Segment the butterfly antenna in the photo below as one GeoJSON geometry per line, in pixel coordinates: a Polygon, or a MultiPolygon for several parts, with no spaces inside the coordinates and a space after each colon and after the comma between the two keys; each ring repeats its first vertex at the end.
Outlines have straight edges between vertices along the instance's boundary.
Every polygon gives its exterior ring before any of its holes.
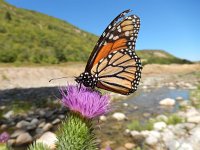
{"type": "Polygon", "coordinates": [[[58,78],[53,78],[48,81],[51,82],[51,81],[61,79],[66,78],[70,78],[68,77],[62,77],[58,78]]]}

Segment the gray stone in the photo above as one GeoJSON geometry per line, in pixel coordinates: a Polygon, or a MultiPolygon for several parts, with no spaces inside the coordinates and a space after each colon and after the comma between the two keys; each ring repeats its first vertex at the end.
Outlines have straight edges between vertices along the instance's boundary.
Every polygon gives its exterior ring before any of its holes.
{"type": "Polygon", "coordinates": [[[1,130],[5,130],[8,126],[6,124],[2,124],[0,127],[1,130]]]}
{"type": "Polygon", "coordinates": [[[9,139],[7,142],[8,146],[12,146],[15,145],[16,141],[16,139],[9,139]]]}
{"type": "Polygon", "coordinates": [[[32,119],[31,124],[33,124],[38,125],[39,121],[37,118],[33,118],[35,119],[32,119]]]}
{"type": "Polygon", "coordinates": [[[65,117],[65,115],[60,115],[58,116],[60,119],[64,119],[65,117]]]}
{"type": "Polygon", "coordinates": [[[188,117],[187,120],[188,122],[193,123],[200,123],[200,116],[190,116],[192,117],[188,117]]]}
{"type": "Polygon", "coordinates": [[[158,143],[158,139],[155,137],[153,136],[149,136],[145,139],[145,143],[152,146],[157,144],[158,143]]]}
{"type": "Polygon", "coordinates": [[[31,125],[30,122],[23,120],[19,122],[18,122],[16,126],[18,128],[23,128],[24,129],[31,125]]]}
{"type": "Polygon", "coordinates": [[[125,114],[118,112],[117,112],[113,114],[112,117],[117,120],[120,121],[127,119],[126,118],[125,114]]]}
{"type": "Polygon", "coordinates": [[[153,126],[154,129],[159,131],[162,130],[167,127],[167,124],[165,122],[159,121],[161,122],[155,122],[153,126]]]}
{"type": "Polygon", "coordinates": [[[13,138],[15,138],[24,133],[26,133],[26,131],[19,129],[20,130],[15,130],[11,135],[10,137],[13,138]]]}
{"type": "Polygon", "coordinates": [[[26,132],[27,133],[23,133],[18,136],[16,140],[15,145],[17,145],[17,146],[31,143],[33,140],[32,136],[28,133],[26,132]]]}
{"type": "Polygon", "coordinates": [[[61,120],[57,118],[58,119],[55,119],[52,123],[53,125],[57,124],[61,122],[61,120]]]}
{"type": "Polygon", "coordinates": [[[164,98],[166,99],[162,99],[159,103],[161,105],[167,106],[171,106],[175,105],[175,100],[170,98],[164,98]]]}
{"type": "Polygon", "coordinates": [[[99,119],[102,121],[106,121],[107,120],[106,116],[102,115],[102,117],[101,115],[99,119]]]}
{"type": "Polygon", "coordinates": [[[3,116],[4,118],[9,119],[14,115],[14,111],[10,110],[12,111],[9,111],[5,114],[3,116]]]}
{"type": "Polygon", "coordinates": [[[41,128],[45,126],[46,122],[42,122],[37,126],[40,128],[41,128]]]}
{"type": "Polygon", "coordinates": [[[54,126],[50,123],[49,123],[45,124],[45,126],[43,128],[44,132],[47,131],[48,131],[54,126]]]}

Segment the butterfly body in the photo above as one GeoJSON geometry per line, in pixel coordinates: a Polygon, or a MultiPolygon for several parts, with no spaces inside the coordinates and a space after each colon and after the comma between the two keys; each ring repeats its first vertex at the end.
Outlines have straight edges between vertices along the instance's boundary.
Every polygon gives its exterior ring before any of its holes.
{"type": "Polygon", "coordinates": [[[142,67],[140,59],[135,52],[135,44],[140,25],[140,20],[138,16],[133,15],[126,17],[123,16],[131,10],[126,10],[116,17],[109,25],[105,30],[99,39],[92,52],[88,61],[84,72],[80,76],[76,78],[76,82],[80,83],[87,87],[95,88],[96,87],[110,91],[122,94],[127,95],[136,91],[141,77],[141,71],[142,67]]]}

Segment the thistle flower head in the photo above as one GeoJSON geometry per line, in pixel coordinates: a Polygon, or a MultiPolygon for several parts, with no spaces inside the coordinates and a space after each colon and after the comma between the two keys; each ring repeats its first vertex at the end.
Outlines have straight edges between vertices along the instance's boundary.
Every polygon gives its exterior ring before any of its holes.
{"type": "Polygon", "coordinates": [[[83,116],[90,119],[93,118],[97,117],[106,113],[107,111],[108,113],[109,105],[109,96],[107,95],[101,95],[101,93],[93,90],[89,88],[83,86],[73,85],[69,85],[66,87],[61,89],[62,99],[62,103],[72,111],[80,113],[83,116]]]}
{"type": "Polygon", "coordinates": [[[4,132],[0,134],[0,143],[6,143],[9,139],[10,137],[8,133],[6,132],[4,132]]]}

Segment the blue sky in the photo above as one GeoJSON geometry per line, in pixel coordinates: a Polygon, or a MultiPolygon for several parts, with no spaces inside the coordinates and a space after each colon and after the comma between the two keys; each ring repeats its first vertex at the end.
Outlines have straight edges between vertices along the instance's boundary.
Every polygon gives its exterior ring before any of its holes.
{"type": "Polygon", "coordinates": [[[70,23],[82,29],[95,34],[100,35],[103,31],[105,27],[109,24],[112,19],[122,11],[128,9],[133,9],[132,13],[138,15],[141,19],[141,27],[139,35],[136,46],[136,49],[162,49],[178,57],[187,59],[192,60],[200,60],[200,10],[199,8],[200,4],[200,0],[5,0],[8,2],[18,7],[24,8],[37,11],[58,18],[65,20],[70,23]]]}

